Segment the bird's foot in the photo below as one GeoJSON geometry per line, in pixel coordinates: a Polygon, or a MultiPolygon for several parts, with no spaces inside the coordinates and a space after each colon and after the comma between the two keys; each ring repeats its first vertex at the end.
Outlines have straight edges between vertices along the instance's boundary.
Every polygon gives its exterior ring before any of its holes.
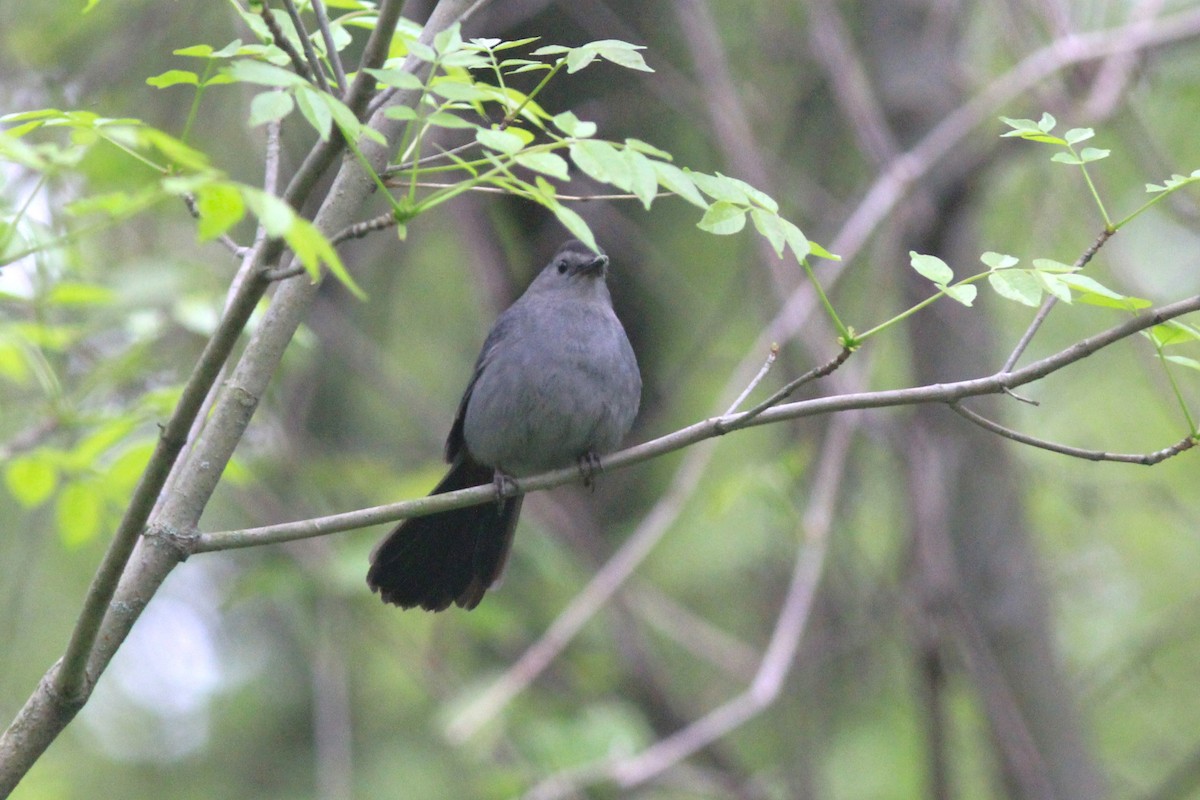
{"type": "Polygon", "coordinates": [[[599,456],[594,452],[588,451],[579,458],[578,463],[579,472],[583,480],[584,486],[590,489],[594,490],[594,478],[603,471],[599,456]]]}
{"type": "Polygon", "coordinates": [[[494,473],[493,481],[496,494],[497,500],[501,505],[509,498],[517,495],[519,490],[517,482],[512,476],[498,469],[494,473]]]}

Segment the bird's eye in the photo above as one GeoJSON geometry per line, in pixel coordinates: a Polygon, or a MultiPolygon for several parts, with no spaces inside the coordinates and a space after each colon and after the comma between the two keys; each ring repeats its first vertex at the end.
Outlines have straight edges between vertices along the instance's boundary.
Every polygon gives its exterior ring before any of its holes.
{"type": "Polygon", "coordinates": [[[567,262],[564,260],[560,260],[557,264],[557,270],[559,274],[565,274],[568,268],[567,262]]]}

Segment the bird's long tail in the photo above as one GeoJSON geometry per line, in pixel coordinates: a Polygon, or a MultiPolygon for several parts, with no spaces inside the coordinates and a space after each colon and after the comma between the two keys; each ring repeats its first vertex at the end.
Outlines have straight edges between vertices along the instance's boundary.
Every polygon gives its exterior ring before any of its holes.
{"type": "MultiPolygon", "coordinates": [[[[507,558],[520,511],[522,496],[498,501],[405,520],[389,533],[372,551],[367,580],[368,586],[379,593],[383,601],[404,608],[419,607],[432,611],[444,611],[452,602],[470,611],[500,575],[507,558]]],[[[438,494],[491,482],[493,470],[473,464],[461,454],[431,494],[438,494]]]]}

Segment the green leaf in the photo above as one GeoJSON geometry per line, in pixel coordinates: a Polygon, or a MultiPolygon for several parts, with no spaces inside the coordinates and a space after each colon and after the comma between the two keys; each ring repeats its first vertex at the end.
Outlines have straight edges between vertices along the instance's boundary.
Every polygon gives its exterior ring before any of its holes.
{"type": "Polygon", "coordinates": [[[268,236],[274,238],[281,238],[289,231],[297,217],[292,208],[282,199],[258,190],[252,190],[244,189],[243,193],[247,204],[258,218],[268,236]]]}
{"type": "Polygon", "coordinates": [[[302,114],[314,129],[323,141],[328,140],[332,127],[332,114],[329,108],[321,99],[315,95],[320,94],[314,89],[306,87],[296,91],[295,96],[296,103],[302,114]]]}
{"type": "Polygon", "coordinates": [[[625,138],[625,144],[627,148],[655,158],[667,161],[673,161],[673,156],[669,153],[639,139],[633,138],[625,138]]]}
{"type": "Polygon", "coordinates": [[[198,236],[201,241],[208,241],[224,233],[243,218],[246,208],[241,192],[234,185],[227,183],[212,183],[200,188],[196,194],[196,208],[199,215],[198,236]]]}
{"type": "Polygon", "coordinates": [[[1194,370],[1200,371],[1200,362],[1195,359],[1183,356],[1175,355],[1168,355],[1170,356],[1165,356],[1166,360],[1194,370]]]}
{"type": "Polygon", "coordinates": [[[649,72],[654,72],[645,62],[638,50],[646,49],[644,46],[635,45],[617,40],[603,40],[591,43],[587,47],[592,48],[604,59],[623,67],[635,70],[649,72]]]}
{"type": "Polygon", "coordinates": [[[176,138],[155,128],[146,127],[139,129],[139,138],[148,145],[152,146],[165,156],[173,165],[186,169],[199,172],[209,169],[209,163],[206,155],[200,151],[193,148],[176,138]]]}
{"type": "Polygon", "coordinates": [[[631,190],[632,174],[629,165],[619,152],[609,143],[598,140],[584,140],[571,144],[568,151],[573,162],[586,174],[600,182],[610,184],[626,191],[631,190]]]}
{"type": "Polygon", "coordinates": [[[430,85],[430,91],[435,94],[448,100],[460,102],[474,102],[493,98],[494,94],[484,90],[472,83],[449,79],[442,77],[430,85]]]}
{"type": "Polygon", "coordinates": [[[157,88],[164,88],[179,84],[197,85],[199,82],[199,77],[195,72],[174,69],[146,79],[146,83],[157,88]]]}
{"type": "Polygon", "coordinates": [[[410,106],[398,105],[389,107],[384,110],[385,117],[393,119],[404,120],[414,120],[419,118],[416,110],[410,106]]]}
{"type": "Polygon", "coordinates": [[[556,201],[550,201],[548,206],[555,216],[574,237],[578,239],[595,252],[599,252],[599,248],[591,231],[585,220],[575,212],[556,201]]]}
{"type": "Polygon", "coordinates": [[[752,208],[749,213],[757,231],[769,241],[777,256],[782,257],[784,248],[786,244],[786,237],[779,216],[760,208],[752,208]]]}
{"type": "Polygon", "coordinates": [[[504,154],[511,155],[518,153],[525,147],[526,140],[512,130],[499,130],[483,128],[478,128],[475,135],[478,142],[486,147],[504,154]]]}
{"type": "Polygon", "coordinates": [[[750,197],[745,190],[746,184],[719,174],[711,175],[686,169],[684,170],[700,190],[715,200],[744,206],[750,204],[750,197]]]}
{"type": "Polygon", "coordinates": [[[696,187],[694,182],[687,172],[671,164],[659,161],[651,161],[660,185],[692,204],[701,208],[707,209],[708,205],[696,187]]]}
{"type": "Polygon", "coordinates": [[[383,69],[375,69],[367,68],[366,72],[376,78],[379,83],[383,85],[404,90],[419,90],[423,84],[417,76],[405,70],[397,68],[383,69]]]}
{"type": "Polygon", "coordinates": [[[1080,153],[1080,161],[1088,163],[1106,158],[1110,155],[1111,150],[1088,147],[1083,149],[1080,153]]]}
{"type": "Polygon", "coordinates": [[[1064,138],[1069,144],[1073,145],[1091,138],[1095,135],[1092,128],[1074,128],[1069,130],[1064,134],[1064,138]]]}
{"type": "Polygon", "coordinates": [[[1108,288],[1086,275],[1074,274],[1061,275],[1061,280],[1079,293],[1078,299],[1082,302],[1103,307],[1116,308],[1126,310],[1134,310],[1151,306],[1150,300],[1123,295],[1108,288]]]}
{"type": "Polygon", "coordinates": [[[626,147],[621,153],[630,171],[630,191],[641,201],[645,209],[649,210],[657,194],[658,185],[657,176],[652,161],[641,153],[626,147]]]}
{"type": "Polygon", "coordinates": [[[833,253],[817,243],[809,241],[808,243],[811,254],[817,257],[833,261],[841,261],[841,256],[833,253]]]}
{"type": "Polygon", "coordinates": [[[365,136],[382,146],[386,146],[386,139],[380,132],[360,122],[352,110],[339,99],[328,93],[313,91],[312,95],[313,99],[324,104],[330,113],[336,125],[346,139],[353,141],[365,136]]]}
{"type": "Polygon", "coordinates": [[[746,208],[723,201],[717,201],[710,206],[698,223],[698,227],[708,232],[719,235],[727,235],[737,233],[743,229],[746,221],[746,208]]]}
{"type": "Polygon", "coordinates": [[[274,65],[259,61],[242,58],[234,61],[224,68],[223,72],[238,81],[285,88],[295,88],[309,85],[304,79],[290,71],[274,65]]]}
{"type": "Polygon", "coordinates": [[[988,282],[999,295],[1007,299],[1032,307],[1037,307],[1041,301],[1043,289],[1042,282],[1027,270],[1021,269],[1006,269],[998,271],[993,271],[988,274],[988,282]]]}
{"type": "Polygon", "coordinates": [[[936,284],[941,285],[949,284],[953,279],[954,275],[952,269],[940,258],[930,255],[919,254],[914,251],[910,251],[910,265],[921,275],[936,284]]]}
{"type": "Polygon", "coordinates": [[[45,302],[51,305],[62,306],[90,306],[111,304],[117,295],[113,290],[99,285],[67,281],[56,284],[45,296],[45,302]]]}
{"type": "MultiPolygon", "coordinates": [[[[239,39],[235,39],[220,50],[211,53],[211,58],[227,58],[238,54],[242,47],[242,41],[239,39]]],[[[181,54],[177,50],[177,54],[181,54]]]]}
{"type": "Polygon", "coordinates": [[[598,131],[595,122],[581,121],[573,112],[565,111],[552,117],[553,124],[567,136],[583,139],[592,137],[598,131]]]}
{"type": "Polygon", "coordinates": [[[207,58],[213,54],[214,50],[212,46],[205,44],[200,44],[178,49],[171,52],[175,55],[189,57],[207,58]]]}
{"type": "MultiPolygon", "coordinates": [[[[784,218],[780,217],[779,220],[789,247],[793,252],[798,261],[802,261],[811,253],[816,253],[816,246],[811,243],[799,227],[784,218]]],[[[840,257],[832,255],[822,248],[818,256],[840,261],[840,257]]]]}
{"type": "Polygon", "coordinates": [[[437,54],[432,48],[419,41],[414,40],[407,42],[407,45],[409,54],[423,61],[430,62],[437,60],[437,54]]]}
{"type": "Polygon", "coordinates": [[[556,154],[547,152],[524,152],[518,154],[515,159],[516,163],[524,167],[564,181],[569,180],[569,166],[567,161],[556,154]]]}
{"type": "Polygon", "coordinates": [[[95,213],[100,213],[115,218],[137,211],[145,204],[146,196],[143,192],[132,196],[123,190],[99,195],[84,197],[66,204],[63,208],[67,213],[73,216],[84,216],[95,213]]]}
{"type": "Polygon", "coordinates": [[[732,184],[736,186],[748,197],[751,202],[764,208],[773,213],[778,213],[778,205],[775,200],[765,193],[746,182],[739,179],[722,175],[718,173],[717,177],[721,180],[732,184]]]}
{"type": "Polygon", "coordinates": [[[64,486],[57,499],[55,507],[56,526],[63,544],[69,548],[78,547],[91,541],[98,535],[104,519],[105,503],[98,486],[93,482],[74,481],[64,486]]]}
{"type": "Polygon", "coordinates": [[[992,251],[987,251],[981,255],[980,260],[992,270],[1009,268],[1014,266],[1019,263],[1019,259],[1010,255],[997,253],[992,251]]]}
{"type": "Polygon", "coordinates": [[[958,302],[968,307],[972,306],[977,294],[977,288],[971,284],[957,284],[943,287],[942,290],[945,295],[958,302]]]}
{"type": "Polygon", "coordinates": [[[284,236],[286,242],[308,272],[316,278],[320,273],[320,268],[323,263],[333,276],[337,279],[360,300],[366,299],[366,294],[356,283],[346,269],[336,250],[325,236],[310,222],[297,216],[284,236]]]}
{"type": "Polygon", "coordinates": [[[1171,320],[1155,326],[1145,333],[1160,347],[1169,346],[1194,341],[1200,341],[1200,329],[1177,320],[1171,320]]]}
{"type": "Polygon", "coordinates": [[[1044,258],[1035,258],[1032,262],[1033,266],[1044,272],[1067,273],[1077,272],[1079,268],[1052,259],[1044,258]]]}
{"type": "Polygon", "coordinates": [[[1045,111],[1036,126],[1045,133],[1048,133],[1056,127],[1057,123],[1056,119],[1052,115],[1045,111]]]}
{"type": "Polygon", "coordinates": [[[568,74],[573,74],[581,70],[590,64],[598,57],[598,53],[593,49],[582,47],[571,49],[566,55],[567,70],[568,74]]]}
{"type": "Polygon", "coordinates": [[[1061,277],[1057,273],[1042,271],[1036,271],[1033,274],[1045,290],[1063,302],[1069,304],[1073,302],[1073,297],[1068,285],[1062,281],[1061,277]]]}
{"type": "Polygon", "coordinates": [[[253,127],[281,119],[289,114],[295,106],[292,96],[288,92],[273,90],[268,90],[255,96],[251,102],[250,109],[249,125],[253,127]]]}
{"type": "Polygon", "coordinates": [[[461,34],[461,28],[460,23],[456,22],[448,27],[440,31],[434,36],[433,45],[436,52],[442,54],[447,54],[456,52],[462,48],[464,44],[461,34]]]}
{"type": "Polygon", "coordinates": [[[430,114],[427,118],[429,124],[441,127],[455,129],[462,129],[479,128],[480,126],[454,114],[448,112],[441,111],[430,114]]]}
{"type": "Polygon", "coordinates": [[[537,41],[542,37],[534,36],[510,41],[502,41],[495,39],[490,40],[478,39],[472,39],[471,41],[485,47],[490,50],[495,51],[500,51],[515,48],[522,47],[537,41]],[[492,42],[495,44],[482,45],[483,42],[492,42]]]}
{"type": "Polygon", "coordinates": [[[1076,154],[1069,152],[1059,152],[1054,154],[1051,158],[1053,162],[1071,165],[1081,165],[1086,162],[1076,154]]]}
{"type": "Polygon", "coordinates": [[[137,421],[131,416],[122,416],[105,421],[76,444],[68,454],[67,467],[78,470],[95,469],[96,463],[103,454],[126,438],[135,427],[137,421]]]}
{"type": "Polygon", "coordinates": [[[105,482],[109,496],[128,496],[135,487],[149,461],[156,444],[152,439],[128,446],[114,459],[106,471],[105,482]]]}
{"type": "Polygon", "coordinates": [[[13,457],[4,468],[4,479],[9,492],[20,505],[26,508],[31,508],[41,505],[51,496],[57,484],[58,476],[53,460],[43,453],[37,451],[13,457]]]}

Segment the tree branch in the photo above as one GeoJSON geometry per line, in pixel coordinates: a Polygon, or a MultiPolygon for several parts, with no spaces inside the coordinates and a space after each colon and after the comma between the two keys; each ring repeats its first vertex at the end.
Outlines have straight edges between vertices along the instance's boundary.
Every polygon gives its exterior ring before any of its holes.
{"type": "Polygon", "coordinates": [[[856,424],[840,416],[831,429],[818,462],[819,468],[801,525],[804,535],[795,560],[790,583],[769,641],[755,675],[745,691],[682,729],[629,757],[610,759],[570,772],[552,776],[533,788],[526,796],[530,800],[544,800],[574,796],[583,786],[611,779],[625,790],[649,781],[753,718],[775,702],[794,663],[824,568],[829,529],[856,424]]]}
{"type": "Polygon", "coordinates": [[[303,47],[305,56],[318,87],[326,93],[330,93],[330,88],[320,61],[295,4],[294,0],[283,0],[284,6],[291,20],[303,47]]]}
{"type": "Polygon", "coordinates": [[[274,13],[268,4],[264,2],[261,11],[261,15],[271,34],[274,44],[287,54],[297,74],[309,81],[313,81],[313,76],[303,55],[298,51],[287,37],[277,21],[274,17],[274,13]]]}
{"type": "Polygon", "coordinates": [[[1091,461],[1107,461],[1138,464],[1149,466],[1154,465],[1190,449],[1199,443],[1196,437],[1190,434],[1175,444],[1153,452],[1138,454],[1123,454],[1066,446],[1017,432],[984,417],[956,402],[950,402],[949,407],[961,416],[984,429],[1017,442],[1053,452],[1091,461]]]}
{"type": "MultiPolygon", "coordinates": [[[[881,408],[937,403],[953,405],[966,398],[1000,393],[1036,381],[1150,327],[1200,309],[1200,294],[1138,315],[1020,369],[966,380],[898,389],[823,397],[711,418],[602,458],[600,468],[606,471],[628,467],[741,428],[858,409],[881,408]]],[[[191,553],[247,547],[314,537],[495,501],[497,488],[488,484],[436,495],[327,516],[248,529],[201,534],[190,546],[191,553]]],[[[504,488],[506,496],[538,491],[581,480],[580,472],[573,466],[513,481],[504,488]]]]}
{"type": "MultiPolygon", "coordinates": [[[[6,797],[87,699],[93,685],[164,578],[185,555],[187,541],[258,401],[255,391],[264,388],[310,301],[314,286],[293,282],[283,286],[247,347],[226,391],[222,392],[210,420],[188,457],[178,465],[180,491],[169,494],[149,528],[145,525],[205,396],[268,283],[255,272],[244,281],[188,382],[93,581],[64,658],[52,666],[0,740],[0,797],[6,797]],[[145,527],[147,536],[138,545],[138,538],[145,527]]],[[[345,162],[315,221],[326,232],[344,227],[375,185],[354,158],[345,162]]],[[[319,177],[343,146],[336,136],[312,149],[283,196],[295,209],[303,206],[319,177]]],[[[383,61],[400,12],[401,0],[384,0],[363,57],[365,66],[383,61]]],[[[452,21],[468,6],[465,0],[442,0],[434,10],[422,36],[429,39],[452,21]]],[[[359,114],[371,84],[361,70],[350,93],[359,114]]],[[[362,147],[376,170],[387,164],[385,149],[367,141],[362,147]]],[[[282,252],[280,241],[268,241],[261,250],[259,266],[270,264],[282,252]]],[[[398,129],[389,119],[372,120],[385,137],[398,129]]]]}

